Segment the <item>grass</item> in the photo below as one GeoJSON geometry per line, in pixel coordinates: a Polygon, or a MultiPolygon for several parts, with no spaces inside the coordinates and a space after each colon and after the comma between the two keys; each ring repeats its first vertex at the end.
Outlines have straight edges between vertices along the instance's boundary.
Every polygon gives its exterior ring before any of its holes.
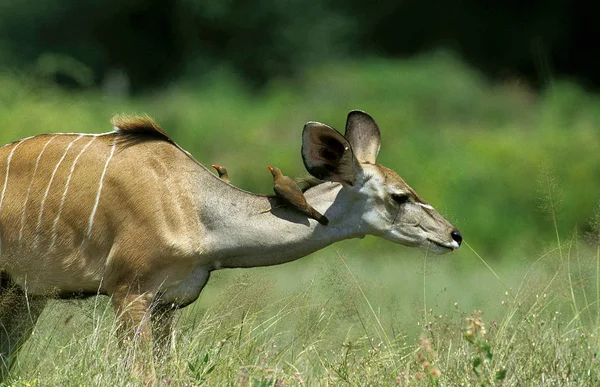
{"type": "MultiPolygon", "coordinates": [[[[368,265],[334,248],[312,257],[299,274],[295,263],[278,267],[217,272],[199,301],[181,312],[177,320],[173,353],[157,368],[162,385],[351,385],[595,385],[600,382],[600,373],[597,366],[599,314],[598,299],[600,254],[575,238],[550,249],[531,265],[502,265],[495,268],[496,276],[468,249],[449,257],[423,257],[416,254],[399,260],[391,255],[368,265]],[[459,275],[456,261],[466,260],[472,267],[468,275],[459,275]]],[[[117,385],[127,381],[138,383],[129,373],[114,336],[114,319],[107,298],[67,304],[57,302],[44,313],[33,337],[25,346],[11,380],[12,385],[117,385]]]]}
{"type": "MultiPolygon", "coordinates": [[[[345,113],[354,107],[369,111],[379,121],[384,139],[379,161],[398,172],[461,229],[466,241],[462,249],[448,256],[430,256],[374,238],[346,241],[295,262],[275,267],[216,271],[198,301],[178,314],[173,351],[157,368],[161,385],[477,385],[595,385],[600,383],[597,361],[600,314],[600,249],[598,242],[600,215],[592,217],[598,201],[600,167],[597,128],[600,123],[599,99],[570,83],[557,81],[541,94],[516,81],[493,85],[449,54],[437,53],[407,61],[367,60],[308,69],[301,79],[275,81],[259,95],[252,95],[229,74],[215,73],[211,84],[180,83],[158,92],[121,100],[94,91],[73,93],[33,80],[22,74],[0,74],[0,139],[3,143],[41,132],[108,131],[108,117],[117,112],[150,113],[181,144],[205,164],[218,163],[228,166],[235,184],[256,192],[269,192],[271,185],[266,165],[275,163],[292,175],[304,174],[299,155],[301,126],[308,120],[319,120],[343,129],[345,113]]],[[[144,354],[119,352],[114,334],[115,322],[108,298],[49,303],[8,381],[16,386],[140,384],[125,366],[130,357],[144,354]]]]}
{"type": "MultiPolygon", "coordinates": [[[[308,268],[314,270],[296,278],[298,290],[282,285],[294,276],[294,268],[220,271],[198,303],[181,312],[176,325],[174,351],[158,368],[162,385],[345,385],[496,385],[595,385],[600,382],[597,361],[599,347],[597,291],[600,285],[596,270],[600,257],[591,250],[581,251],[580,242],[574,239],[563,246],[563,262],[557,248],[550,250],[531,266],[518,270],[501,267],[497,270],[507,283],[507,291],[469,250],[449,259],[428,257],[424,272],[422,257],[415,256],[404,262],[392,263],[391,257],[378,269],[360,267],[359,262],[334,250],[315,258],[308,268]],[[453,259],[467,259],[479,267],[462,278],[452,273],[453,259]]],[[[68,305],[56,303],[44,313],[33,337],[25,346],[11,381],[12,385],[119,385],[128,380],[137,384],[125,366],[124,355],[117,349],[112,312],[106,298],[68,305]]]]}

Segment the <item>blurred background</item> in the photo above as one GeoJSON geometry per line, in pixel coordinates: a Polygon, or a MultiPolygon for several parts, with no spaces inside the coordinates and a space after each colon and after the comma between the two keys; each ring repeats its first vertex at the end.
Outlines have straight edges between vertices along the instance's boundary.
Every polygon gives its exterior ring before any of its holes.
{"type": "MultiPolygon", "coordinates": [[[[271,177],[266,165],[278,165],[290,176],[306,175],[300,156],[301,130],[307,120],[322,121],[342,130],[349,110],[364,109],[380,123],[383,140],[379,162],[393,169],[462,230],[465,240],[490,261],[532,261],[556,241],[554,213],[560,238],[594,235],[592,221],[600,203],[600,102],[595,92],[600,85],[599,52],[588,42],[597,42],[599,32],[588,4],[563,0],[531,1],[381,1],[372,4],[351,0],[284,1],[190,0],[163,1],[45,0],[36,2],[0,1],[0,140],[4,143],[42,132],[106,132],[112,113],[147,113],[204,165],[215,163],[228,167],[234,184],[252,192],[271,193],[271,177]]],[[[362,257],[376,250],[399,256],[418,253],[372,238],[347,242],[342,246],[362,257]]]]}
{"type": "Polygon", "coordinates": [[[587,3],[562,0],[538,1],[456,1],[444,0],[433,2],[384,0],[372,5],[359,1],[319,0],[310,2],[265,0],[258,3],[230,0],[197,0],[155,1],[45,0],[35,4],[19,1],[3,1],[0,7],[0,51],[4,67],[21,67],[37,73],[66,86],[81,88],[96,86],[111,87],[123,79],[129,90],[140,91],[160,87],[187,77],[203,78],[217,69],[225,68],[234,72],[249,85],[262,86],[276,78],[293,78],[307,69],[334,60],[363,59],[367,57],[404,58],[439,47],[446,47],[497,80],[522,77],[535,86],[544,86],[550,75],[568,76],[590,87],[600,86],[600,75],[597,70],[598,54],[590,45],[600,33],[594,24],[594,9],[587,3]]]}

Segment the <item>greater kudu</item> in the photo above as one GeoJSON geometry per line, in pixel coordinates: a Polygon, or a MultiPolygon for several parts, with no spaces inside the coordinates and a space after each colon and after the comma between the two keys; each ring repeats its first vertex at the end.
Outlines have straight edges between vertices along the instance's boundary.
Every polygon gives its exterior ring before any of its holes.
{"type": "Polygon", "coordinates": [[[46,134],[24,139],[0,148],[0,348],[4,365],[9,364],[13,353],[29,334],[48,297],[68,297],[102,294],[111,296],[125,336],[133,336],[136,331],[144,340],[165,343],[170,336],[173,311],[196,300],[214,269],[275,265],[295,260],[340,240],[373,234],[404,245],[423,247],[434,253],[444,253],[459,248],[462,238],[458,230],[426,203],[394,171],[375,163],[381,142],[379,128],[369,114],[354,110],[348,115],[345,136],[325,124],[313,122],[306,123],[302,136],[302,157],[308,173],[324,181],[304,191],[307,201],[330,220],[326,227],[287,206],[278,206],[276,198],[246,192],[218,178],[174,142],[149,118],[114,117],[114,131],[102,134],[46,134]]]}

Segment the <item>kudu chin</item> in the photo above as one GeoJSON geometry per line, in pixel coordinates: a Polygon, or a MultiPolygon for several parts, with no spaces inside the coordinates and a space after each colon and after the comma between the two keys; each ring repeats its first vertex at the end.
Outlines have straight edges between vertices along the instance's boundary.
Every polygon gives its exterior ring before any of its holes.
{"type": "Polygon", "coordinates": [[[344,135],[324,124],[309,121],[302,132],[302,157],[308,173],[321,180],[303,192],[307,202],[329,220],[326,226],[290,206],[278,206],[277,198],[249,193],[219,179],[170,138],[159,126],[147,117],[116,116],[112,121],[114,131],[101,134],[45,134],[20,140],[0,148],[0,360],[6,371],[20,346],[30,333],[48,298],[98,294],[110,296],[120,322],[120,336],[148,344],[154,342],[155,349],[168,348],[173,312],[195,301],[213,270],[221,268],[267,266],[293,261],[340,240],[372,234],[409,246],[419,246],[439,254],[459,248],[462,234],[428,204],[393,171],[376,163],[380,142],[379,128],[369,114],[353,110],[348,116],[344,135]]]}

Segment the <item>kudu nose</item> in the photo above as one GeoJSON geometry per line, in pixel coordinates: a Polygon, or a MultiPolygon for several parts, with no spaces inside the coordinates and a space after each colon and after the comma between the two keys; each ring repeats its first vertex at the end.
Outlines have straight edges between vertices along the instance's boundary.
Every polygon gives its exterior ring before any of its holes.
{"type": "Polygon", "coordinates": [[[457,230],[453,230],[451,233],[451,238],[458,243],[459,247],[461,245],[462,241],[462,234],[457,230]]]}

